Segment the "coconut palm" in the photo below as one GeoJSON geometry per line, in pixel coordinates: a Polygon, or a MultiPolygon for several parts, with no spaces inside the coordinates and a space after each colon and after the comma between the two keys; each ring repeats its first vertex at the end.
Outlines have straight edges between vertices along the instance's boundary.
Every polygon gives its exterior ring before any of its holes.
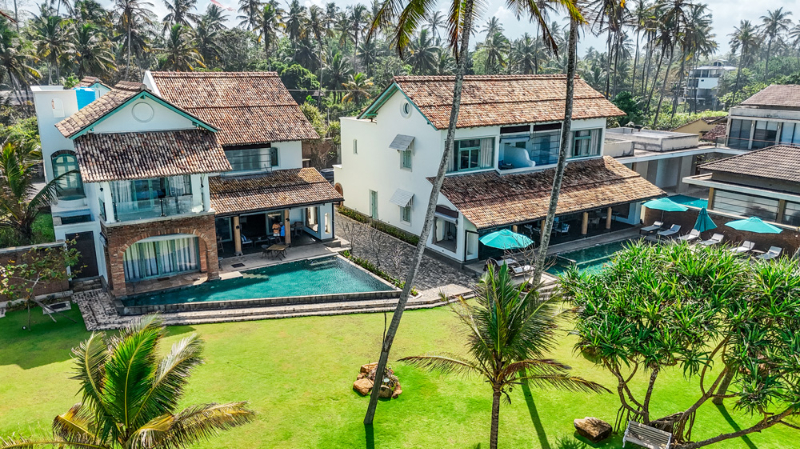
{"type": "Polygon", "coordinates": [[[785,11],[781,7],[771,11],[767,10],[767,15],[761,17],[762,24],[760,28],[764,36],[767,40],[764,81],[768,81],[770,53],[774,39],[780,37],[783,33],[788,32],[792,22],[787,16],[793,15],[791,11],[785,11]]]}
{"type": "Polygon", "coordinates": [[[21,41],[17,32],[9,26],[8,20],[0,20],[0,66],[4,74],[8,77],[7,81],[19,102],[22,103],[22,93],[26,85],[29,78],[40,78],[41,74],[31,65],[36,62],[36,57],[32,55],[32,52],[28,52],[21,41]]]}
{"type": "Polygon", "coordinates": [[[339,51],[335,51],[328,59],[327,65],[324,70],[325,79],[329,88],[335,90],[335,95],[339,100],[342,96],[339,91],[342,85],[347,82],[351,71],[350,67],[343,55],[339,51]]]}
{"type": "Polygon", "coordinates": [[[539,60],[544,56],[543,52],[544,48],[539,40],[534,38],[525,32],[522,37],[514,42],[511,47],[510,60],[516,73],[527,74],[534,74],[538,73],[539,67],[539,60]]]}
{"type": "Polygon", "coordinates": [[[125,78],[127,79],[131,62],[131,57],[132,53],[136,47],[137,54],[143,53],[146,49],[145,40],[142,36],[142,30],[150,21],[150,14],[149,10],[155,6],[151,3],[144,0],[115,0],[115,8],[117,16],[117,27],[120,32],[120,37],[122,40],[123,47],[127,54],[126,61],[125,78]]]}
{"type": "Polygon", "coordinates": [[[503,265],[497,272],[491,265],[476,287],[477,294],[473,304],[461,299],[454,310],[467,336],[466,348],[469,355],[436,354],[406,357],[400,359],[422,368],[447,373],[478,376],[492,388],[490,449],[497,449],[500,401],[504,395],[510,401],[509,390],[522,382],[538,387],[584,392],[600,392],[609,391],[597,383],[568,375],[570,367],[558,361],[546,358],[546,354],[554,349],[557,341],[555,334],[557,316],[556,307],[551,300],[538,298],[538,289],[525,289],[524,285],[514,286],[507,266],[503,265]]]}
{"type": "Polygon", "coordinates": [[[202,55],[198,51],[191,28],[178,24],[176,24],[171,27],[169,35],[167,36],[165,48],[161,49],[163,53],[164,59],[162,66],[163,69],[175,71],[194,71],[196,67],[205,68],[202,55]]]}
{"type": "Polygon", "coordinates": [[[348,18],[349,28],[348,33],[352,39],[354,44],[352,61],[353,63],[353,68],[354,72],[358,72],[358,67],[356,55],[356,51],[358,47],[360,38],[363,34],[365,26],[367,22],[367,11],[365,5],[357,4],[348,8],[348,18]]]}
{"type": "Polygon", "coordinates": [[[736,105],[736,98],[739,92],[741,73],[742,69],[747,67],[752,63],[754,51],[757,49],[760,41],[756,28],[747,20],[742,20],[738,27],[734,27],[734,32],[729,35],[731,38],[730,43],[732,55],[738,51],[740,52],[739,61],[732,99],[732,103],[736,105]]]}
{"type": "Polygon", "coordinates": [[[305,24],[307,20],[306,8],[300,4],[299,0],[292,0],[289,4],[289,9],[287,10],[284,23],[287,36],[294,46],[305,34],[305,24]]]}
{"type": "Polygon", "coordinates": [[[196,9],[197,0],[164,0],[164,4],[167,9],[168,13],[163,20],[164,23],[162,32],[166,32],[166,30],[170,29],[173,25],[177,24],[190,27],[192,23],[196,23],[199,19],[198,15],[192,12],[196,9]]]}
{"type": "Polygon", "coordinates": [[[477,46],[478,51],[483,52],[485,57],[485,68],[487,74],[495,74],[500,73],[503,68],[505,68],[507,60],[507,55],[510,49],[510,45],[507,38],[499,32],[487,36],[486,40],[477,46]]]}
{"type": "Polygon", "coordinates": [[[80,0],[75,2],[74,7],[74,12],[73,16],[78,23],[87,22],[91,22],[103,28],[104,32],[110,31],[112,25],[110,12],[107,10],[95,0],[80,0]]]}
{"type": "Polygon", "coordinates": [[[317,62],[319,70],[318,77],[320,84],[322,84],[323,53],[323,47],[324,39],[332,35],[331,31],[327,25],[327,19],[323,10],[318,5],[312,5],[309,10],[307,25],[307,34],[314,39],[317,45],[317,62]]]}
{"type": "Polygon", "coordinates": [[[435,43],[432,37],[428,33],[428,29],[422,29],[417,38],[412,41],[409,47],[408,55],[406,61],[411,67],[414,75],[427,75],[434,72],[437,64],[439,48],[435,43]]]}
{"type": "Polygon", "coordinates": [[[444,49],[440,48],[438,52],[437,64],[436,69],[436,75],[453,75],[455,71],[456,62],[452,54],[444,49]]]}
{"type": "Polygon", "coordinates": [[[259,18],[263,11],[264,3],[260,0],[240,0],[238,12],[242,15],[236,16],[240,21],[239,26],[250,30],[254,30],[258,29],[259,22],[259,18]]]}
{"type": "Polygon", "coordinates": [[[359,46],[357,56],[359,60],[364,66],[366,70],[366,74],[371,77],[373,74],[373,69],[379,61],[379,58],[385,55],[384,49],[376,39],[372,39],[368,40],[364,40],[359,46]]]}
{"type": "Polygon", "coordinates": [[[73,349],[75,372],[74,379],[79,382],[83,400],[53,420],[53,437],[39,441],[19,438],[0,439],[0,448],[47,446],[106,449],[119,448],[185,448],[251,421],[255,414],[246,408],[246,402],[197,404],[179,410],[178,405],[183,396],[194,368],[202,363],[203,342],[194,334],[175,343],[166,355],[161,355],[160,346],[167,333],[158,316],[150,315],[136,320],[120,331],[118,336],[106,338],[103,333],[94,333],[78,347],[73,349]]]}
{"type": "Polygon", "coordinates": [[[116,67],[113,54],[111,51],[111,44],[98,26],[90,22],[77,26],[73,35],[73,39],[75,62],[78,77],[81,78],[86,75],[90,75],[103,76],[109,72],[116,71],[116,67]]]}
{"type": "Polygon", "coordinates": [[[487,39],[492,36],[498,33],[503,33],[504,29],[497,16],[492,16],[486,23],[479,31],[486,33],[487,39]]]}
{"type": "Polygon", "coordinates": [[[427,23],[430,32],[435,41],[438,41],[440,38],[439,30],[445,28],[447,23],[445,15],[442,11],[436,10],[431,13],[426,15],[425,19],[427,23]]]}
{"type": "Polygon", "coordinates": [[[225,28],[224,21],[224,17],[220,8],[212,4],[208,8],[205,14],[199,18],[195,32],[197,48],[207,65],[219,60],[222,55],[222,50],[219,44],[219,39],[220,31],[225,28]]]}
{"type": "Polygon", "coordinates": [[[272,4],[265,4],[257,18],[258,42],[262,43],[265,53],[265,57],[268,59],[270,55],[270,51],[277,43],[279,30],[284,29],[284,24],[281,19],[279,12],[272,4]]]}
{"type": "Polygon", "coordinates": [[[53,69],[55,69],[55,75],[57,81],[60,77],[60,63],[62,58],[67,54],[72,52],[72,42],[68,37],[69,33],[67,28],[67,24],[64,19],[56,15],[42,15],[34,17],[32,28],[32,40],[39,58],[48,62],[48,84],[52,84],[53,80],[53,69]]]}
{"type": "Polygon", "coordinates": [[[800,23],[799,23],[789,30],[788,35],[791,40],[792,45],[798,53],[798,62],[800,62],[800,48],[800,23]]]}
{"type": "Polygon", "coordinates": [[[343,97],[342,101],[346,103],[353,103],[359,105],[370,98],[369,90],[373,87],[373,82],[363,73],[360,72],[350,76],[349,80],[341,85],[349,92],[343,97]]]}
{"type": "MultiPolygon", "coordinates": [[[[455,133],[459,113],[463,80],[466,70],[466,62],[469,57],[469,49],[470,37],[473,32],[473,24],[479,14],[481,4],[476,5],[474,0],[455,0],[451,3],[448,27],[448,45],[457,61],[453,89],[453,101],[442,155],[427,205],[425,218],[411,264],[407,271],[404,285],[389,327],[382,342],[380,357],[376,369],[379,377],[384,375],[393,341],[395,337],[422,259],[428,237],[431,231],[435,209],[444,179],[448,161],[453,152],[455,133]]],[[[387,29],[393,24],[392,43],[402,57],[424,18],[424,12],[434,10],[435,0],[385,0],[378,14],[374,17],[370,27],[368,38],[379,29],[387,29]]],[[[547,29],[544,15],[538,3],[519,0],[509,0],[511,8],[520,17],[524,14],[540,24],[540,29],[549,48],[555,50],[554,40],[547,29]]],[[[372,425],[377,404],[379,389],[373,389],[364,422],[365,425],[372,425]]],[[[571,17],[583,19],[572,0],[553,0],[553,2],[566,6],[571,17]]],[[[569,113],[567,117],[571,116],[571,79],[567,83],[569,95],[567,101],[569,113]]]]}

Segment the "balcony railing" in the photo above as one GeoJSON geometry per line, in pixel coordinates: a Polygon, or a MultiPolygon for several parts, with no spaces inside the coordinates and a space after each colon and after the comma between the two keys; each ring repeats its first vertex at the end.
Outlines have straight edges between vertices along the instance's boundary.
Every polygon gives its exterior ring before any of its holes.
{"type": "Polygon", "coordinates": [[[191,194],[182,196],[124,202],[114,202],[114,213],[118,221],[127,221],[172,216],[190,213],[192,209],[193,198],[191,194]]]}

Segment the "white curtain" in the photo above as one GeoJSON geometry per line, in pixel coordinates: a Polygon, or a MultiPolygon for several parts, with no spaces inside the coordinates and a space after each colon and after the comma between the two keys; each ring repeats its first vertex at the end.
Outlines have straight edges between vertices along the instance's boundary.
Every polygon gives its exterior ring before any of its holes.
{"type": "Polygon", "coordinates": [[[128,281],[141,279],[146,277],[197,270],[199,266],[196,237],[189,237],[167,240],[142,242],[131,245],[123,256],[125,277],[128,281]]]}
{"type": "Polygon", "coordinates": [[[494,138],[485,138],[481,139],[480,154],[480,167],[483,168],[488,167],[492,167],[494,163],[493,158],[493,150],[494,138]]]}
{"type": "Polygon", "coordinates": [[[177,176],[168,178],[169,190],[170,188],[169,196],[181,196],[187,194],[188,190],[186,184],[186,180],[184,176],[177,176]]]}
{"type": "Polygon", "coordinates": [[[116,203],[127,203],[131,202],[133,198],[132,191],[133,190],[132,181],[115,181],[110,183],[113,198],[116,203]]]}

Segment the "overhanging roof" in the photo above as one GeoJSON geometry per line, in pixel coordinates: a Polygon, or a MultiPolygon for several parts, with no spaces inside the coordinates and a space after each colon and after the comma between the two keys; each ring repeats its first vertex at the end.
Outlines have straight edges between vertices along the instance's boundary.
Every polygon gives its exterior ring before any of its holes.
{"type": "Polygon", "coordinates": [[[414,194],[410,192],[401,189],[397,189],[394,193],[390,199],[390,202],[401,207],[407,207],[411,202],[413,198],[414,194]]]}
{"type": "Polygon", "coordinates": [[[404,151],[408,150],[415,137],[406,135],[398,134],[389,145],[389,149],[394,149],[400,151],[404,151]]]}

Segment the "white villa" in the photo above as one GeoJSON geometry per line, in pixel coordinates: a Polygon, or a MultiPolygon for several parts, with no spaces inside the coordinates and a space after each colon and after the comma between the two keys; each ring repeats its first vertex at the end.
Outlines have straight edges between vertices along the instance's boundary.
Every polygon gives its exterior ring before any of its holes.
{"type": "MultiPolygon", "coordinates": [[[[436,219],[427,247],[443,257],[461,263],[485,258],[484,249],[478,241],[480,235],[501,228],[526,229],[532,235],[540,229],[539,221],[546,215],[554,167],[559,151],[566,81],[562,75],[465,76],[454,152],[436,209],[436,219]]],[[[452,99],[454,77],[395,77],[394,81],[359,117],[341,118],[342,137],[341,164],[335,167],[335,181],[345,199],[345,206],[402,230],[419,235],[432,185],[429,179],[435,176],[443,152],[452,99]]],[[[565,234],[585,235],[590,227],[610,229],[613,223],[635,225],[639,223],[639,202],[665,194],[633,171],[604,154],[606,118],[625,114],[582,80],[576,79],[574,108],[569,154],[571,160],[566,171],[558,214],[561,221],[558,229],[565,234]]]]}
{"type": "Polygon", "coordinates": [[[761,149],[777,144],[800,145],[800,85],[771,85],[752,96],[730,110],[726,143],[727,147],[738,150],[748,150],[761,149]]]}

